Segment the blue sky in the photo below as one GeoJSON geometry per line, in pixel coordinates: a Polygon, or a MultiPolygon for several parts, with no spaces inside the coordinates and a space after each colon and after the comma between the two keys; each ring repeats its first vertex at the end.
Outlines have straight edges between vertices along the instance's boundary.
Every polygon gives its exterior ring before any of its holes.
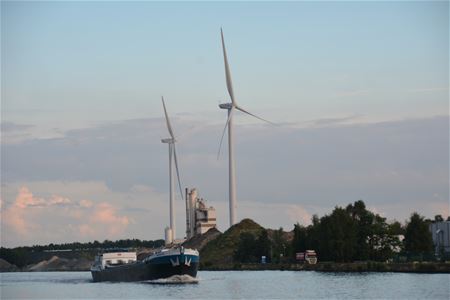
{"type": "Polygon", "coordinates": [[[237,98],[249,107],[257,110],[274,119],[293,120],[354,113],[379,118],[404,117],[438,113],[445,109],[448,81],[448,2],[323,3],[302,2],[274,3],[172,3],[76,2],[10,3],[3,3],[3,40],[4,100],[3,104],[4,118],[27,120],[31,116],[44,123],[50,113],[72,121],[77,125],[98,120],[159,116],[159,97],[162,93],[177,106],[176,112],[214,111],[218,101],[226,101],[226,92],[223,88],[223,72],[218,31],[223,26],[228,47],[237,98]],[[420,93],[415,90],[434,90],[420,93]]]}
{"type": "Polygon", "coordinates": [[[362,199],[372,208],[388,217],[403,220],[415,209],[420,211],[425,203],[435,203],[424,210],[429,218],[438,213],[448,214],[449,2],[282,2],[3,2],[2,11],[1,73],[2,87],[2,210],[20,216],[23,223],[6,223],[6,243],[10,245],[63,240],[112,238],[134,235],[140,238],[161,238],[165,219],[153,221],[154,232],[148,237],[137,225],[147,219],[135,212],[148,210],[146,199],[153,198],[157,213],[164,215],[167,195],[166,149],[158,140],[167,135],[163,122],[160,95],[165,96],[176,133],[180,136],[179,153],[186,185],[198,187],[214,206],[222,209],[221,230],[226,228],[226,154],[218,162],[215,158],[225,115],[216,104],[228,101],[220,41],[220,27],[223,27],[237,101],[248,110],[281,125],[273,128],[239,114],[237,120],[238,201],[244,205],[239,217],[250,216],[266,226],[289,226],[297,220],[304,222],[314,213],[324,214],[336,206],[362,199]],[[20,207],[44,207],[71,214],[84,207],[94,213],[104,204],[110,205],[111,218],[104,220],[122,222],[126,230],[106,231],[107,226],[74,216],[63,233],[33,238],[16,234],[25,228],[46,228],[49,218],[43,211],[21,211],[20,207]],[[258,189],[263,181],[267,187],[275,178],[284,178],[271,192],[258,189]],[[123,203],[122,197],[135,200],[134,205],[123,203]],[[297,215],[286,215],[288,211],[297,211],[297,215]],[[87,193],[79,194],[84,185],[87,193]]]}

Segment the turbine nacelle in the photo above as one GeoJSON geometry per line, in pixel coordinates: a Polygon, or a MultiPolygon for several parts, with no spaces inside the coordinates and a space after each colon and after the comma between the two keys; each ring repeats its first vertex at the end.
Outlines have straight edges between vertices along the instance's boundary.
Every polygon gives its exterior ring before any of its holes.
{"type": "Polygon", "coordinates": [[[177,141],[173,138],[167,138],[165,139],[161,139],[162,144],[163,143],[173,144],[177,141]]]}
{"type": "Polygon", "coordinates": [[[221,103],[223,104],[219,104],[219,108],[224,109],[231,109],[233,107],[233,103],[221,103]]]}

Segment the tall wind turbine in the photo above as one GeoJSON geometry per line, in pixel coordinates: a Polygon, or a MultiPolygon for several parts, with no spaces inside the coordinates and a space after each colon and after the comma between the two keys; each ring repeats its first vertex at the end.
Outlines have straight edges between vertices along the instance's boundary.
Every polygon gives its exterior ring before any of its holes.
{"type": "Polygon", "coordinates": [[[169,210],[170,214],[170,229],[174,240],[176,236],[175,229],[174,201],[174,194],[173,171],[173,162],[174,160],[178,182],[178,184],[180,189],[180,193],[183,199],[183,193],[182,191],[177,158],[175,144],[176,140],[172,129],[165,105],[164,99],[162,96],[162,102],[164,110],[167,127],[171,138],[162,139],[161,142],[163,143],[167,143],[169,147],[169,200],[170,206],[169,210]]]}
{"type": "Polygon", "coordinates": [[[238,110],[244,113],[252,116],[263,121],[274,124],[253,114],[244,109],[238,105],[235,99],[233,89],[231,75],[227,57],[223,33],[222,28],[221,29],[221,37],[224,60],[227,89],[232,102],[228,103],[219,104],[220,109],[227,109],[228,113],[228,118],[225,125],[220,142],[218,157],[220,155],[220,151],[226,129],[228,128],[228,143],[229,165],[229,201],[230,223],[230,227],[236,223],[236,190],[235,169],[233,137],[233,114],[234,110],[238,110]]]}

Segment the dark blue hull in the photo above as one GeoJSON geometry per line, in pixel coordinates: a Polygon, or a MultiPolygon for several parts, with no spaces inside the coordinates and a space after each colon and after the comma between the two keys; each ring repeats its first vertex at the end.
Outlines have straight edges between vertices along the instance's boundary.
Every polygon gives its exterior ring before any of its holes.
{"type": "Polygon", "coordinates": [[[111,267],[99,270],[91,270],[92,276],[94,282],[109,281],[119,281],[123,282],[152,280],[170,277],[176,275],[188,275],[192,277],[196,277],[198,268],[199,259],[197,255],[186,255],[181,254],[177,255],[169,255],[141,261],[135,263],[111,267]]]}

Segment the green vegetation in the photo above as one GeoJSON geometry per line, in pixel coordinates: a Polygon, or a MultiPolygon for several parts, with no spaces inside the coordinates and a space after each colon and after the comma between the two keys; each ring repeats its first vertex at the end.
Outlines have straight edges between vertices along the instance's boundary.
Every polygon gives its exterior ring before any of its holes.
{"type": "Polygon", "coordinates": [[[412,214],[405,227],[396,220],[389,224],[385,218],[368,210],[363,201],[359,200],[345,207],[335,207],[331,213],[320,218],[314,214],[312,224],[306,227],[296,223],[292,233],[284,232],[282,228],[278,230],[265,229],[248,218],[233,226],[226,232],[207,244],[201,252],[201,267],[220,269],[235,266],[238,270],[245,264],[260,262],[262,255],[267,256],[267,262],[279,264],[295,263],[295,253],[311,249],[316,251],[320,261],[341,262],[369,261],[373,263],[363,269],[382,270],[385,266],[374,262],[385,262],[389,260],[433,260],[432,251],[433,247],[427,221],[416,213],[412,214]],[[405,240],[400,242],[399,235],[405,235],[405,240]]]}
{"type": "Polygon", "coordinates": [[[236,249],[233,256],[233,260],[239,262],[246,263],[259,262],[262,256],[266,256],[270,261],[270,253],[271,243],[269,239],[267,230],[263,229],[257,237],[250,232],[244,232],[239,235],[239,241],[236,249]]]}
{"type": "Polygon", "coordinates": [[[321,260],[341,262],[362,261],[370,260],[377,261],[384,261],[392,257],[395,251],[400,250],[402,245],[397,235],[404,233],[399,221],[391,224],[386,223],[386,219],[367,210],[363,201],[359,200],[353,204],[349,204],[346,208],[336,207],[331,214],[323,216],[320,220],[316,215],[312,218],[312,224],[306,227],[296,224],[294,228],[294,238],[292,244],[293,253],[305,251],[307,249],[313,249],[317,251],[321,260]]]}
{"type": "Polygon", "coordinates": [[[284,232],[282,227],[280,227],[280,228],[272,233],[272,244],[270,248],[271,252],[271,254],[269,258],[272,263],[282,263],[286,261],[286,254],[291,252],[291,246],[286,235],[284,232]]]}
{"type": "MultiPolygon", "coordinates": [[[[257,238],[265,229],[250,219],[244,219],[239,223],[232,226],[227,231],[208,243],[201,251],[201,264],[205,266],[233,264],[235,253],[241,243],[241,252],[238,256],[248,257],[252,257],[254,253],[243,253],[244,248],[247,249],[246,239],[250,239],[247,233],[257,238]],[[243,235],[242,242],[241,241],[241,235],[243,235]]],[[[255,249],[255,244],[252,244],[247,246],[255,249]]]]}
{"type": "MultiPolygon", "coordinates": [[[[432,237],[429,231],[429,222],[425,221],[423,217],[416,213],[413,213],[406,227],[405,240],[405,251],[409,253],[418,253],[431,254],[433,250],[433,246],[432,237]]],[[[436,216],[436,219],[443,221],[442,216],[436,216]]]]}
{"type": "Polygon", "coordinates": [[[12,249],[5,248],[1,247],[0,250],[0,258],[1,258],[12,264],[17,266],[18,267],[22,267],[26,265],[28,261],[28,256],[27,254],[31,251],[25,248],[28,248],[26,247],[20,247],[12,249]]]}
{"type": "Polygon", "coordinates": [[[319,218],[314,216],[311,225],[306,227],[296,224],[294,228],[294,238],[292,244],[293,253],[305,251],[307,249],[315,249],[322,261],[348,262],[357,261],[385,261],[403,254],[413,253],[426,256],[431,254],[433,247],[430,230],[426,221],[416,213],[413,212],[405,230],[397,220],[389,225],[383,217],[367,210],[363,201],[359,200],[353,204],[349,204],[346,208],[336,207],[331,214],[319,218]],[[406,236],[403,244],[399,239],[400,233],[406,236]]]}
{"type": "Polygon", "coordinates": [[[0,258],[1,258],[19,267],[23,267],[28,264],[37,262],[35,260],[44,257],[37,254],[44,252],[55,251],[53,252],[71,250],[78,253],[75,255],[66,254],[69,256],[83,257],[92,259],[93,254],[103,249],[126,248],[158,248],[164,246],[164,240],[148,240],[150,241],[135,239],[126,239],[124,240],[120,240],[114,241],[106,240],[102,242],[97,241],[85,243],[73,242],[75,243],[55,244],[51,244],[42,246],[38,245],[12,248],[0,248],[0,258]]]}

